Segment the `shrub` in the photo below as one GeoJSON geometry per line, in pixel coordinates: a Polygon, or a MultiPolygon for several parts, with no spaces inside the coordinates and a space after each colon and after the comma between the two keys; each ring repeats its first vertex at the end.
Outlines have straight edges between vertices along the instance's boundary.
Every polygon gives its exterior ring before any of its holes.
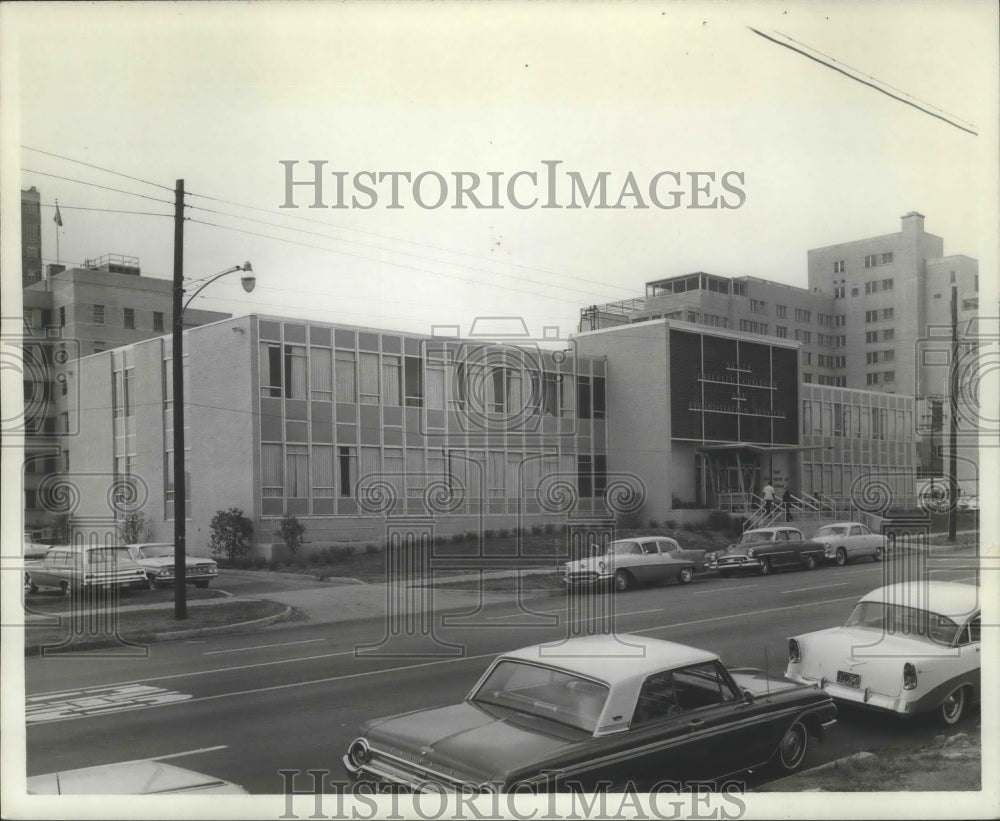
{"type": "Polygon", "coordinates": [[[649,523],[649,528],[652,529],[657,529],[660,527],[660,523],[655,519],[651,519],[649,523]]]}
{"type": "Polygon", "coordinates": [[[510,532],[507,528],[499,529],[497,536],[501,539],[506,539],[510,537],[510,532]]]}
{"type": "Polygon", "coordinates": [[[483,534],[486,539],[491,539],[495,538],[496,531],[492,529],[486,529],[483,534]]]}
{"type": "Polygon", "coordinates": [[[237,508],[231,508],[225,511],[218,511],[213,517],[210,524],[210,545],[213,555],[222,555],[231,562],[248,554],[249,550],[249,541],[253,534],[253,525],[250,519],[243,515],[243,511],[237,508]]]}
{"type": "Polygon", "coordinates": [[[531,526],[531,534],[534,536],[538,536],[542,535],[543,531],[543,527],[538,524],[531,526]]]}
{"type": "Polygon", "coordinates": [[[638,510],[619,514],[616,522],[618,529],[634,530],[639,529],[642,525],[642,520],[638,510]]]}
{"type": "Polygon", "coordinates": [[[262,556],[255,556],[252,561],[253,568],[259,570],[264,569],[268,564],[266,559],[262,556]]]}
{"type": "Polygon", "coordinates": [[[376,554],[380,552],[380,547],[375,544],[367,544],[364,549],[366,554],[372,555],[376,554]]]}
{"type": "Polygon", "coordinates": [[[141,511],[134,511],[128,513],[116,523],[116,534],[120,544],[136,544],[147,541],[150,529],[149,524],[141,511]]]}
{"type": "Polygon", "coordinates": [[[295,515],[286,512],[282,518],[278,529],[278,533],[288,548],[290,555],[294,560],[297,556],[299,547],[302,545],[304,535],[306,530],[304,525],[299,521],[295,515]]]}
{"type": "Polygon", "coordinates": [[[688,521],[682,522],[681,529],[688,531],[692,531],[696,529],[695,523],[688,521]]]}
{"type": "Polygon", "coordinates": [[[720,532],[728,532],[731,530],[733,521],[731,517],[722,511],[716,510],[712,510],[708,516],[706,524],[707,529],[720,532]]]}
{"type": "Polygon", "coordinates": [[[453,544],[458,544],[464,541],[466,537],[464,533],[455,533],[449,538],[453,544]]]}
{"type": "Polygon", "coordinates": [[[544,531],[545,535],[552,535],[555,531],[555,526],[552,522],[544,524],[544,531]]]}
{"type": "Polygon", "coordinates": [[[676,531],[677,529],[677,524],[676,520],[670,519],[665,522],[665,528],[676,531]]]}

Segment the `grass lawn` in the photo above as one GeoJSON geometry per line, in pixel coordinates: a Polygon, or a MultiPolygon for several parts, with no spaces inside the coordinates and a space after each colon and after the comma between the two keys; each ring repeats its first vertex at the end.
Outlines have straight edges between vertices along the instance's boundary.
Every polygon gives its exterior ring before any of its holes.
{"type": "MultiPolygon", "coordinates": [[[[522,557],[525,567],[551,567],[554,571],[570,558],[565,533],[515,535],[502,531],[497,532],[487,531],[481,546],[475,538],[443,539],[434,545],[432,555],[435,560],[468,559],[471,564],[479,559],[522,557]]],[[[265,569],[294,573],[304,573],[321,577],[350,577],[366,582],[380,582],[386,579],[386,558],[384,548],[372,545],[354,549],[349,546],[330,548],[321,560],[302,556],[291,562],[253,565],[246,563],[234,566],[247,569],[265,569]]],[[[715,531],[660,528],[648,529],[620,530],[615,537],[658,535],[673,537],[684,547],[710,551],[723,549],[737,539],[736,535],[715,531]]],[[[445,575],[439,568],[433,574],[438,579],[445,575]]],[[[468,573],[469,569],[459,569],[454,573],[468,573]]],[[[543,582],[530,581],[525,583],[543,585],[543,582]]]]}
{"type": "Polygon", "coordinates": [[[221,626],[256,620],[282,612],[286,609],[284,605],[270,601],[227,601],[216,605],[188,608],[186,620],[175,620],[173,609],[169,607],[137,611],[125,611],[117,614],[117,619],[104,619],[92,614],[80,615],[75,623],[64,617],[59,624],[29,625],[25,626],[25,651],[34,654],[43,646],[57,645],[72,639],[65,649],[116,645],[115,634],[132,643],[153,640],[159,634],[176,631],[221,626]],[[117,631],[113,628],[117,621],[117,631]],[[80,628],[71,630],[71,626],[80,628]]]}

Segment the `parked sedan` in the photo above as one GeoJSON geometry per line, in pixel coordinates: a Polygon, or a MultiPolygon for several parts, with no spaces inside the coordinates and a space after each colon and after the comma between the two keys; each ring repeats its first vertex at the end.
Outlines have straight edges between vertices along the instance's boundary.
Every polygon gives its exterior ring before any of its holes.
{"type": "Polygon", "coordinates": [[[725,552],[708,554],[708,566],[718,570],[720,575],[726,576],[741,570],[754,570],[760,575],[767,575],[771,570],[783,567],[816,568],[825,555],[825,547],[822,543],[805,539],[801,531],[796,528],[782,526],[748,530],[743,533],[737,543],[729,546],[725,552]]]}
{"type": "MultiPolygon", "coordinates": [[[[174,545],[165,543],[147,543],[127,546],[127,549],[132,559],[144,569],[149,589],[156,590],[161,586],[174,583],[174,545]]],[[[214,577],[218,576],[217,563],[210,559],[193,557],[188,554],[185,558],[185,582],[201,588],[207,588],[214,577]]]]}
{"type": "Polygon", "coordinates": [[[874,590],[859,600],[843,626],[791,637],[786,677],[796,682],[817,686],[835,699],[902,715],[934,711],[946,725],[958,723],[967,705],[980,700],[981,682],[979,589],[974,586],[951,582],[924,581],[894,584],[874,590]]]}
{"type": "Polygon", "coordinates": [[[819,527],[812,540],[825,544],[825,558],[841,566],[851,559],[869,557],[876,561],[881,561],[887,549],[887,540],[885,536],[872,533],[865,525],[854,522],[837,522],[819,527]]]}
{"type": "Polygon", "coordinates": [[[828,695],[814,688],[764,678],[757,670],[727,670],[715,653],[652,638],[624,634],[589,636],[529,647],[498,656],[461,703],[420,710],[367,722],[342,759],[351,778],[396,784],[414,790],[539,791],[648,790],[656,784],[714,780],[771,762],[781,772],[793,772],[803,764],[810,741],[835,723],[836,709],[828,695]]]}
{"type": "Polygon", "coordinates": [[[25,585],[31,593],[37,592],[39,588],[46,587],[60,588],[67,596],[74,590],[115,587],[123,590],[146,585],[146,572],[132,560],[127,550],[121,547],[77,544],[54,546],[47,551],[40,562],[27,566],[25,572],[25,585]]]}
{"type": "MultiPolygon", "coordinates": [[[[564,563],[564,580],[569,587],[613,583],[616,590],[625,591],[639,584],[648,584],[671,580],[684,584],[692,582],[696,570],[704,565],[704,551],[683,551],[675,540],[662,537],[638,537],[611,542],[595,556],[564,563]],[[693,554],[698,558],[687,558],[693,554]]],[[[596,546],[592,546],[596,552],[600,549],[596,546]]]]}

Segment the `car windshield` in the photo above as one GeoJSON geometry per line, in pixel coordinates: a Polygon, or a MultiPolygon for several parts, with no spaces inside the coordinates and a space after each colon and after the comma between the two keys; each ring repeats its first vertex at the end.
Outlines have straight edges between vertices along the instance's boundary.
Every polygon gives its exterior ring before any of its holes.
{"type": "Polygon", "coordinates": [[[124,562],[130,561],[130,557],[126,549],[122,548],[99,548],[87,551],[87,562],[91,565],[124,562]]]}
{"type": "Polygon", "coordinates": [[[737,544],[745,544],[774,541],[774,533],[770,531],[749,531],[742,534],[737,544]]]}
{"type": "Polygon", "coordinates": [[[629,541],[616,541],[609,544],[604,552],[608,555],[637,555],[642,553],[640,546],[637,542],[629,541]]]}
{"type": "Polygon", "coordinates": [[[139,551],[140,558],[160,558],[164,557],[171,558],[174,554],[174,547],[171,545],[154,545],[142,547],[139,551]]]}
{"type": "Polygon", "coordinates": [[[889,634],[917,638],[944,645],[952,645],[960,627],[950,618],[928,611],[895,604],[871,601],[864,601],[857,604],[846,622],[845,627],[870,629],[889,634]]]}
{"type": "Polygon", "coordinates": [[[593,733],[610,690],[606,685],[549,667],[511,660],[503,660],[493,670],[472,698],[473,703],[501,706],[523,714],[555,721],[593,733]]]}
{"type": "Polygon", "coordinates": [[[845,526],[835,526],[831,525],[822,527],[817,531],[816,536],[844,536],[848,534],[848,528],[845,526]]]}

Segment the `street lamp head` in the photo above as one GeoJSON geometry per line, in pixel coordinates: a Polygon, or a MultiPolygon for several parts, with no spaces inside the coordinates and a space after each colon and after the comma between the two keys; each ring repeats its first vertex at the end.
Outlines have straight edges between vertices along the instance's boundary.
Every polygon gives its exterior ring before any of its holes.
{"type": "Polygon", "coordinates": [[[241,283],[245,292],[249,293],[254,290],[256,282],[256,278],[253,272],[251,263],[247,260],[242,267],[242,269],[245,273],[243,277],[241,277],[241,283]]]}

